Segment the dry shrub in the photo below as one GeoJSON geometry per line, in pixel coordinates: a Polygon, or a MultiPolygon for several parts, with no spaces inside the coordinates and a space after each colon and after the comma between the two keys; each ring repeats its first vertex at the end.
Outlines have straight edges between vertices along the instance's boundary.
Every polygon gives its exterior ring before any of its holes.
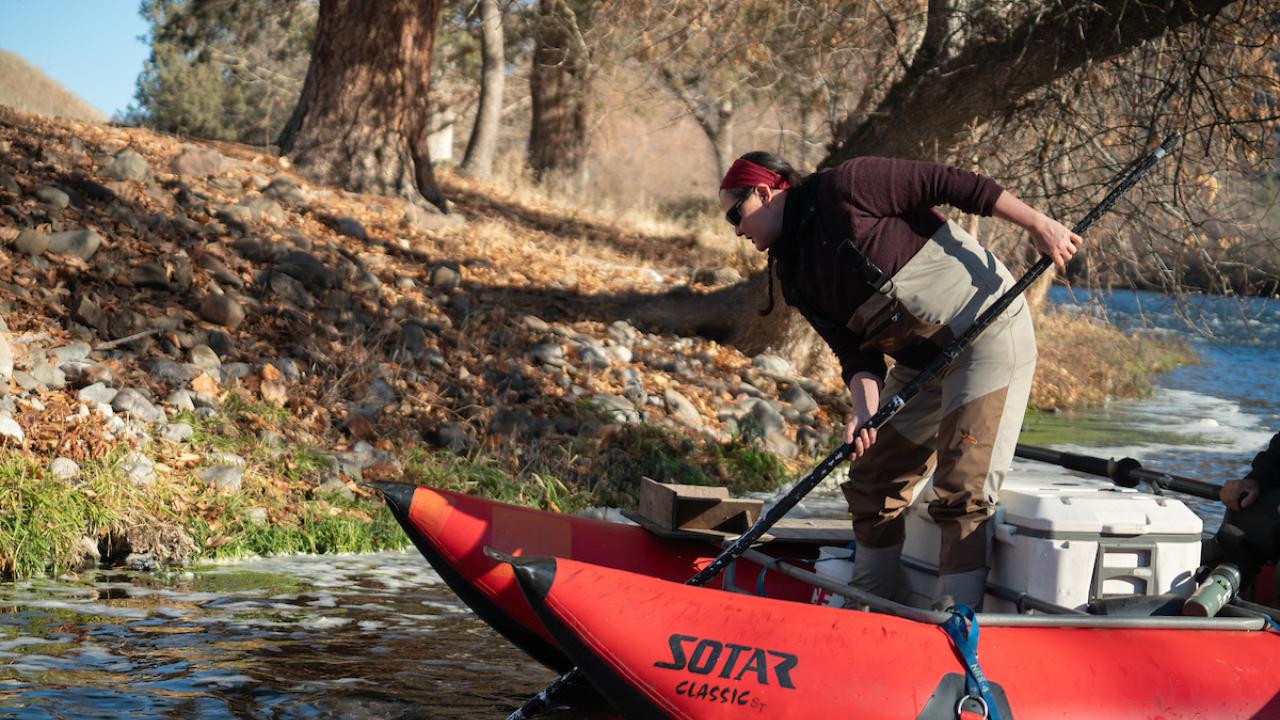
{"type": "Polygon", "coordinates": [[[1125,333],[1095,318],[1048,309],[1036,316],[1036,325],[1039,359],[1032,389],[1031,405],[1043,409],[1068,409],[1102,405],[1112,398],[1141,396],[1151,392],[1150,379],[1179,365],[1197,362],[1195,354],[1182,340],[1170,335],[1151,333],[1125,333]]]}

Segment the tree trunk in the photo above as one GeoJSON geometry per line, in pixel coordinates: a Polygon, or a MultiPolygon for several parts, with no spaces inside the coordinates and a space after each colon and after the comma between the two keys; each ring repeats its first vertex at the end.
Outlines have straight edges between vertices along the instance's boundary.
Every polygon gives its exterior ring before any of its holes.
{"type": "Polygon", "coordinates": [[[505,79],[505,56],[501,9],[497,0],[480,0],[482,53],[482,79],[477,114],[461,167],[462,173],[482,179],[490,176],[497,144],[501,118],[505,79]]]}
{"type": "Polygon", "coordinates": [[[566,0],[539,0],[535,24],[535,43],[530,81],[533,111],[528,148],[528,165],[539,180],[550,174],[559,174],[575,177],[582,171],[586,145],[588,54],[581,32],[589,7],[572,8],[566,0]]]}
{"type": "Polygon", "coordinates": [[[657,326],[679,335],[698,335],[733,347],[750,356],[770,351],[787,358],[796,370],[811,377],[838,376],[839,368],[828,348],[797,312],[783,302],[780,291],[775,286],[774,308],[770,314],[762,316],[758,312],[768,305],[767,278],[765,272],[756,272],[743,282],[705,294],[682,289],[660,296],[634,301],[621,310],[624,316],[641,325],[657,326]]]}
{"type": "Polygon", "coordinates": [[[731,100],[724,100],[718,108],[718,122],[715,135],[711,137],[719,171],[719,177],[723,177],[736,158],[734,154],[734,106],[731,100]]]}
{"type": "Polygon", "coordinates": [[[720,178],[724,175],[734,160],[733,151],[733,139],[735,102],[732,93],[717,101],[702,94],[696,95],[692,93],[684,76],[669,64],[664,63],[659,68],[659,73],[666,85],[678,99],[703,132],[711,145],[720,178]]]}
{"type": "Polygon", "coordinates": [[[424,198],[444,211],[447,207],[433,176],[428,147],[427,90],[435,30],[440,8],[440,0],[321,0],[312,56],[299,102],[277,142],[300,172],[315,182],[335,185],[351,191],[404,197],[418,203],[424,198]]]}
{"type": "Polygon", "coordinates": [[[894,84],[876,110],[863,121],[846,125],[852,129],[836,142],[821,166],[832,166],[856,156],[868,154],[909,158],[930,158],[936,145],[946,146],[971,123],[996,116],[1020,98],[1086,65],[1113,58],[1167,31],[1209,15],[1230,4],[1233,0],[1172,0],[1165,2],[1126,0],[1072,1],[1053,2],[1042,12],[1030,11],[1007,35],[985,42],[971,43],[948,57],[947,47],[930,41],[930,36],[947,32],[954,22],[955,3],[931,1],[924,50],[926,61],[914,61],[902,79],[894,84]],[[928,61],[933,52],[938,52],[941,62],[928,61]],[[911,121],[885,122],[885,117],[911,121]]]}

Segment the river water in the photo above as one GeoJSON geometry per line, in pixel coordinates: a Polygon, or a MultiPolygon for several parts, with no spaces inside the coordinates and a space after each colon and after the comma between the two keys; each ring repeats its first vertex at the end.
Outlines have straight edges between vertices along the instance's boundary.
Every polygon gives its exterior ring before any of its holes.
{"type": "Polygon", "coordinates": [[[0,586],[0,718],[488,718],[503,715],[554,676],[504,641],[461,604],[415,551],[350,556],[284,557],[201,567],[175,574],[100,572],[77,580],[47,579],[0,586]]]}
{"type": "MultiPolygon", "coordinates": [[[[1151,398],[1114,402],[1104,409],[1055,417],[1030,417],[1021,440],[1034,446],[1041,436],[1053,437],[1053,448],[1106,457],[1134,457],[1147,468],[1217,483],[1246,474],[1252,459],[1280,429],[1280,299],[1194,296],[1178,299],[1151,292],[1119,291],[1104,295],[1054,286],[1049,297],[1061,308],[1104,316],[1126,332],[1173,332],[1187,340],[1200,358],[1200,364],[1182,367],[1160,377],[1151,398]]],[[[1184,498],[1206,522],[1206,531],[1217,530],[1223,510],[1219,504],[1184,498]]]]}
{"type": "MultiPolygon", "coordinates": [[[[0,718],[489,718],[503,716],[554,676],[513,648],[467,610],[415,551],[374,555],[270,558],[159,575],[104,571],[68,578],[0,585],[0,718]]],[[[1280,301],[1198,298],[1179,303],[1154,294],[1125,292],[1101,298],[1055,287],[1052,300],[1075,311],[1101,313],[1131,332],[1168,329],[1191,341],[1203,362],[1165,375],[1149,400],[1115,402],[1099,412],[1032,418],[1022,440],[1032,444],[1053,437],[1053,447],[1112,457],[1134,456],[1150,468],[1215,481],[1242,476],[1251,458],[1280,426],[1280,301]]],[[[1220,522],[1220,509],[1208,503],[1192,503],[1211,531],[1220,522]]]]}

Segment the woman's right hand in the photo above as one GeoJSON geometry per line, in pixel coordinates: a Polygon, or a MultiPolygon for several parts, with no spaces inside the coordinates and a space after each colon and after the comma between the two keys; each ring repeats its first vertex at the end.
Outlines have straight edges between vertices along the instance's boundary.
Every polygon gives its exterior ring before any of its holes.
{"type": "Polygon", "coordinates": [[[1041,254],[1051,259],[1057,268],[1061,271],[1065,271],[1066,265],[1077,251],[1082,242],[1082,238],[1059,222],[1037,212],[1039,217],[1028,229],[1032,237],[1033,244],[1041,254]]]}
{"type": "Polygon", "coordinates": [[[858,429],[875,414],[879,406],[879,395],[883,382],[876,376],[866,372],[855,374],[849,383],[852,405],[852,418],[845,428],[845,442],[850,448],[848,454],[849,459],[860,458],[876,441],[876,429],[858,429]]]}

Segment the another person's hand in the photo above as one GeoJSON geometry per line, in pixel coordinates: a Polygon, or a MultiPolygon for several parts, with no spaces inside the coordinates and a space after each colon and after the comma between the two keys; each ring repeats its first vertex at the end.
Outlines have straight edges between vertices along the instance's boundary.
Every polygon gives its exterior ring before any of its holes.
{"type": "Polygon", "coordinates": [[[1256,480],[1251,478],[1229,480],[1223,486],[1220,493],[1220,498],[1224,505],[1233,511],[1239,511],[1251,505],[1260,493],[1260,488],[1256,480]]]}
{"type": "Polygon", "coordinates": [[[1057,221],[1041,214],[1036,222],[1029,228],[1034,246],[1041,254],[1050,258],[1060,271],[1065,270],[1066,264],[1077,251],[1078,247],[1082,242],[1082,238],[1057,221]]]}
{"type": "Polygon", "coordinates": [[[859,427],[873,416],[879,407],[879,394],[881,387],[880,379],[869,373],[858,373],[849,382],[852,404],[852,418],[845,428],[845,443],[850,446],[848,457],[852,459],[860,458],[875,442],[877,433],[876,429],[865,429],[858,431],[859,427]]]}

